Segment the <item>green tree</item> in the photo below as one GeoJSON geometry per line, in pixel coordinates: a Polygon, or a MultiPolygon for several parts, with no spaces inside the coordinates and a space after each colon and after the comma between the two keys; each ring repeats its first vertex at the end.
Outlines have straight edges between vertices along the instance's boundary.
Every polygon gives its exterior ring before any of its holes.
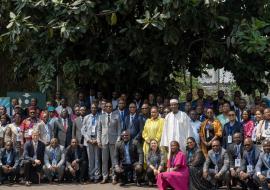
{"type": "Polygon", "coordinates": [[[194,77],[200,76],[204,69],[210,67],[219,68],[223,67],[233,73],[237,83],[244,92],[251,93],[255,90],[264,91],[267,87],[266,83],[270,80],[270,56],[269,52],[270,12],[270,5],[269,0],[249,0],[245,1],[221,0],[129,0],[109,0],[105,1],[73,0],[2,0],[0,6],[0,47],[12,59],[15,75],[22,80],[30,73],[36,77],[40,89],[44,91],[53,87],[54,81],[57,74],[62,75],[66,83],[76,87],[88,85],[97,85],[101,88],[107,89],[113,86],[122,91],[131,91],[138,88],[150,91],[157,89],[173,93],[178,91],[174,75],[180,71],[189,70],[194,77]]]}

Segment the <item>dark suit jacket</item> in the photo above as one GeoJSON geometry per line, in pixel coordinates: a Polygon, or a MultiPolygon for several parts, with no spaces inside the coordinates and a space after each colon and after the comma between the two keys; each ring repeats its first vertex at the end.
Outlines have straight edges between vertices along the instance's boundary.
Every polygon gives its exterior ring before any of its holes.
{"type": "Polygon", "coordinates": [[[142,140],[142,131],[143,127],[142,126],[141,118],[137,112],[133,120],[132,124],[130,124],[130,115],[127,115],[125,119],[125,126],[124,130],[128,130],[130,133],[131,140],[134,139],[134,140],[138,140],[140,143],[142,140]]]}
{"type": "Polygon", "coordinates": [[[72,132],[72,138],[76,138],[81,145],[83,142],[83,137],[81,133],[81,129],[83,124],[82,118],[80,117],[81,116],[77,117],[73,123],[72,132]]]}
{"type": "MultiPolygon", "coordinates": [[[[227,152],[229,157],[230,163],[230,168],[235,168],[235,159],[239,158],[238,157],[237,152],[237,148],[235,143],[231,144],[230,144],[227,149],[227,152]]],[[[241,144],[240,147],[240,157],[241,155],[240,159],[243,158],[243,144],[241,144]]]]}
{"type": "MultiPolygon", "coordinates": [[[[15,169],[19,166],[19,155],[17,151],[13,148],[11,151],[11,158],[12,162],[8,165],[11,166],[15,169]]],[[[7,158],[6,149],[4,148],[2,148],[0,152],[0,164],[3,165],[7,165],[7,158]]]]}
{"type": "MultiPolygon", "coordinates": [[[[247,157],[248,159],[248,153],[245,149],[243,152],[243,157],[241,163],[241,171],[246,172],[247,170],[248,161],[247,157]]],[[[261,151],[260,149],[255,146],[257,145],[253,145],[254,152],[255,150],[254,157],[252,159],[253,165],[254,170],[255,168],[255,167],[258,161],[261,151]]]]}
{"type": "Polygon", "coordinates": [[[243,127],[241,123],[236,121],[233,126],[232,129],[231,134],[229,134],[230,123],[229,122],[225,124],[222,132],[223,133],[222,136],[222,145],[224,149],[225,147],[225,150],[228,146],[228,137],[229,135],[233,136],[233,134],[237,133],[235,132],[240,132],[242,135],[242,140],[244,136],[243,135],[243,127]]]}
{"type": "Polygon", "coordinates": [[[62,118],[58,118],[54,123],[54,137],[58,139],[59,144],[65,147],[69,146],[72,138],[72,132],[73,124],[71,120],[71,119],[68,118],[68,126],[66,132],[63,125],[62,118]]]}
{"type": "Polygon", "coordinates": [[[118,114],[120,119],[121,131],[123,131],[125,127],[125,118],[128,114],[128,109],[124,109],[123,114],[124,112],[123,117],[121,117],[120,112],[118,109],[114,111],[113,112],[113,113],[118,114]]]}
{"type": "MultiPolygon", "coordinates": [[[[26,160],[34,161],[34,149],[33,142],[31,141],[29,141],[25,143],[24,146],[23,158],[26,160]]],[[[38,144],[36,152],[37,159],[41,161],[42,165],[44,164],[44,159],[45,145],[42,141],[38,141],[38,144]]]]}
{"type": "MultiPolygon", "coordinates": [[[[66,150],[66,156],[65,154],[66,162],[67,167],[69,167],[71,163],[75,160],[75,152],[72,148],[71,146],[68,146],[66,150]]],[[[77,147],[77,151],[79,162],[80,164],[82,161],[86,161],[87,159],[86,154],[82,146],[78,145],[77,147]]]]}
{"type": "MultiPolygon", "coordinates": [[[[138,141],[130,140],[129,143],[129,153],[132,164],[133,164],[136,162],[137,162],[142,165],[144,160],[143,152],[141,144],[138,143],[138,141]]],[[[124,163],[125,163],[125,144],[123,140],[117,142],[115,146],[115,161],[116,165],[120,165],[124,163]]]]}

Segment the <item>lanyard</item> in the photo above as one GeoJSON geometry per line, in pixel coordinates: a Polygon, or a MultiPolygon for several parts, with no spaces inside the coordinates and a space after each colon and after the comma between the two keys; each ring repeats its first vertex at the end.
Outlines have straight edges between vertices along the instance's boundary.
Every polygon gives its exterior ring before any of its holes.
{"type": "Polygon", "coordinates": [[[252,149],[249,153],[248,151],[247,158],[249,165],[253,165],[253,159],[255,159],[255,151],[253,150],[252,149]]]}
{"type": "Polygon", "coordinates": [[[232,135],[233,127],[234,126],[229,126],[228,129],[230,137],[232,135]]]}
{"type": "Polygon", "coordinates": [[[215,162],[217,166],[218,164],[218,162],[220,157],[219,153],[217,153],[219,154],[215,153],[215,162]]]}
{"type": "Polygon", "coordinates": [[[95,126],[96,124],[96,116],[93,116],[92,122],[92,126],[95,126]]]}
{"type": "Polygon", "coordinates": [[[52,152],[52,160],[56,160],[56,147],[52,152]]]}
{"type": "Polygon", "coordinates": [[[266,119],[264,123],[266,125],[264,126],[266,131],[268,128],[268,121],[266,119]]]}

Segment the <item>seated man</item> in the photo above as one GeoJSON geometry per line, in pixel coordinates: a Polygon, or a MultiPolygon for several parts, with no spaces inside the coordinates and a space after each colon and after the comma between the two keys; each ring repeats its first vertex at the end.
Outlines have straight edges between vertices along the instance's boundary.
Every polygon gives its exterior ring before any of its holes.
{"type": "Polygon", "coordinates": [[[15,177],[19,177],[17,175],[19,172],[19,154],[13,146],[13,145],[12,141],[7,141],[4,148],[1,149],[0,154],[0,183],[2,184],[4,180],[8,179],[10,182],[11,183],[13,182],[15,177]]]}
{"type": "Polygon", "coordinates": [[[64,146],[58,144],[58,140],[55,138],[54,137],[51,141],[49,146],[45,148],[47,149],[45,151],[44,160],[45,164],[43,168],[44,168],[44,172],[46,175],[50,183],[52,182],[53,178],[53,177],[57,177],[59,181],[61,181],[63,177],[64,171],[65,165],[64,167],[65,159],[65,153],[64,146]]]}
{"type": "Polygon", "coordinates": [[[44,162],[44,158],[45,144],[41,141],[39,139],[39,131],[35,129],[32,133],[32,139],[31,141],[27,141],[24,145],[24,151],[23,156],[24,162],[23,160],[24,170],[24,175],[26,183],[25,184],[26,186],[30,186],[31,182],[41,183],[40,182],[40,176],[44,162]]]}
{"type": "Polygon", "coordinates": [[[228,172],[229,166],[229,158],[227,153],[226,150],[221,147],[220,142],[219,140],[214,140],[212,143],[212,149],[208,151],[208,156],[204,164],[203,171],[203,177],[212,183],[214,186],[218,187],[220,184],[224,179],[225,177],[226,186],[227,184],[227,189],[230,189],[229,182],[230,184],[229,170],[228,172]]]}
{"type": "Polygon", "coordinates": [[[246,138],[244,141],[244,149],[243,156],[241,164],[240,174],[240,178],[245,184],[249,189],[255,190],[259,189],[258,186],[258,185],[254,179],[253,176],[255,173],[255,167],[259,158],[260,152],[261,152],[254,144],[253,146],[253,142],[251,138],[246,138]]]}
{"type": "Polygon", "coordinates": [[[270,150],[270,141],[268,140],[267,140],[262,143],[263,147],[263,151],[260,155],[259,159],[256,165],[256,176],[254,176],[254,177],[258,183],[262,186],[262,190],[268,190],[268,184],[270,181],[270,154],[269,156],[270,150]]]}
{"type": "Polygon", "coordinates": [[[238,132],[235,132],[233,136],[233,143],[228,146],[227,152],[229,157],[230,163],[230,174],[232,181],[234,185],[237,185],[237,182],[240,182],[243,189],[245,185],[244,184],[240,179],[240,172],[241,160],[243,156],[243,149],[242,138],[242,134],[238,132]]]}
{"type": "Polygon", "coordinates": [[[83,180],[85,172],[87,168],[87,164],[86,160],[87,160],[86,154],[83,148],[79,145],[77,140],[74,137],[71,141],[71,145],[67,147],[66,152],[66,169],[69,176],[72,176],[73,180],[77,180],[78,182],[83,183],[83,180]]]}
{"type": "Polygon", "coordinates": [[[121,183],[120,185],[122,186],[126,184],[128,180],[128,177],[133,177],[133,171],[134,169],[136,174],[137,180],[137,186],[141,186],[140,181],[141,175],[142,177],[143,167],[143,151],[141,145],[135,140],[130,140],[130,135],[128,131],[123,131],[121,137],[122,135],[122,140],[116,143],[115,148],[115,171],[118,178],[121,178],[121,183]]]}

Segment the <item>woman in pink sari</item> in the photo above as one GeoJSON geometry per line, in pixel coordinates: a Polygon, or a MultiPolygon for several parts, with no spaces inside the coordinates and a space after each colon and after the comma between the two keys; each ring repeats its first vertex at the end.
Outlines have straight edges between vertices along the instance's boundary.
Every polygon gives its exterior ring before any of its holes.
{"type": "Polygon", "coordinates": [[[166,188],[170,187],[174,189],[175,190],[188,190],[189,176],[189,172],[186,160],[186,157],[183,152],[180,151],[180,146],[178,142],[173,140],[170,144],[171,150],[170,149],[171,154],[169,159],[167,163],[167,172],[161,173],[158,174],[157,179],[157,185],[160,190],[166,190],[166,188]]]}

